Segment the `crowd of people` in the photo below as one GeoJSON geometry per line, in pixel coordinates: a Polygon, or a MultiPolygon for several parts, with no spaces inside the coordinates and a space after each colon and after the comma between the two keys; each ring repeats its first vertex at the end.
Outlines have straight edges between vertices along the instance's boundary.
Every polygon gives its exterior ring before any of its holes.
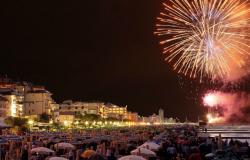
{"type": "Polygon", "coordinates": [[[100,129],[80,131],[58,132],[42,132],[26,133],[22,135],[18,135],[4,134],[0,136],[0,154],[1,160],[67,160],[114,160],[118,159],[125,160],[127,155],[127,160],[141,160],[145,159],[152,160],[199,160],[222,159],[240,159],[250,157],[249,143],[231,139],[225,141],[219,136],[214,138],[206,137],[199,137],[197,133],[199,130],[197,126],[183,125],[176,125],[174,126],[155,126],[107,129],[100,129]]]}

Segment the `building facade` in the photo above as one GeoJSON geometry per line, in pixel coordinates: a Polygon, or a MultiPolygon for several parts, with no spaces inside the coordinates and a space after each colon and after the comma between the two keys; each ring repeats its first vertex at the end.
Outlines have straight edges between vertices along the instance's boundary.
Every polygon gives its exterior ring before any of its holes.
{"type": "Polygon", "coordinates": [[[10,107],[8,99],[2,96],[0,96],[0,118],[5,118],[11,115],[11,111],[9,105],[10,107]]]}
{"type": "Polygon", "coordinates": [[[66,113],[64,112],[70,113],[75,115],[79,114],[83,115],[88,114],[93,114],[98,115],[102,118],[113,118],[122,120],[128,118],[135,119],[136,115],[131,113],[128,116],[127,107],[121,107],[110,103],[106,104],[102,102],[74,102],[70,100],[66,101],[63,102],[63,103],[59,105],[59,116],[61,112],[62,113],[66,113]]]}
{"type": "Polygon", "coordinates": [[[157,124],[155,123],[159,124],[160,123],[160,119],[158,115],[154,114],[153,115],[146,117],[142,117],[142,122],[146,123],[157,124]]]}
{"type": "Polygon", "coordinates": [[[128,110],[125,118],[125,119],[133,122],[138,122],[139,121],[139,117],[138,113],[134,112],[129,112],[128,110]]]}
{"type": "Polygon", "coordinates": [[[117,119],[122,120],[127,118],[127,107],[128,106],[124,107],[119,106],[112,104],[109,103],[105,105],[103,109],[103,118],[113,118],[117,119]]]}
{"type": "Polygon", "coordinates": [[[0,78],[0,95],[8,100],[8,107],[10,111],[5,115],[8,116],[17,117],[21,117],[38,116],[44,113],[51,115],[54,107],[56,104],[51,97],[52,94],[46,90],[43,86],[35,86],[30,83],[24,82],[12,82],[10,79],[6,78],[0,78]]]}
{"type": "Polygon", "coordinates": [[[81,115],[90,114],[102,115],[102,108],[104,107],[104,103],[94,102],[89,102],[91,103],[85,102],[74,102],[70,100],[66,100],[68,101],[65,101],[61,104],[59,106],[59,114],[65,112],[70,112],[74,114],[74,115],[81,114],[81,115]]]}
{"type": "Polygon", "coordinates": [[[44,113],[48,115],[52,115],[52,105],[53,101],[51,97],[52,94],[46,90],[42,89],[40,90],[32,90],[28,92],[25,94],[24,109],[24,115],[27,116],[32,116],[44,114],[44,113]]]}
{"type": "Polygon", "coordinates": [[[8,112],[6,112],[6,116],[18,117],[22,116],[23,112],[23,103],[21,101],[21,96],[20,96],[13,90],[0,89],[0,95],[6,99],[7,99],[8,103],[8,104],[7,108],[8,112]]]}
{"type": "Polygon", "coordinates": [[[52,98],[52,94],[42,86],[36,86],[30,83],[24,82],[14,82],[7,78],[0,78],[0,117],[10,117],[8,116],[16,117],[35,118],[39,119],[41,114],[47,114],[53,120],[57,122],[69,121],[73,121],[76,115],[80,114],[82,115],[89,114],[93,114],[98,115],[102,118],[106,119],[109,118],[113,118],[119,120],[129,120],[134,122],[138,121],[138,114],[127,110],[127,106],[120,106],[109,103],[97,102],[74,102],[70,100],[64,102],[58,105],[52,98]]]}
{"type": "Polygon", "coordinates": [[[73,123],[75,119],[75,114],[71,112],[61,112],[57,118],[56,121],[57,122],[67,125],[68,123],[68,125],[73,123]]]}

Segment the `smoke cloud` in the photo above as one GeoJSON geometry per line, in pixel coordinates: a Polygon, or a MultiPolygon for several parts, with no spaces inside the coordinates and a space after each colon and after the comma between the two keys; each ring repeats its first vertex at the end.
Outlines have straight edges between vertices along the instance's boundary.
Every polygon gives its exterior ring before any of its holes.
{"type": "Polygon", "coordinates": [[[219,92],[214,92],[213,95],[217,97],[217,101],[216,102],[221,114],[222,119],[223,123],[250,123],[250,94],[245,93],[247,92],[232,93],[228,93],[217,91],[219,92]]]}

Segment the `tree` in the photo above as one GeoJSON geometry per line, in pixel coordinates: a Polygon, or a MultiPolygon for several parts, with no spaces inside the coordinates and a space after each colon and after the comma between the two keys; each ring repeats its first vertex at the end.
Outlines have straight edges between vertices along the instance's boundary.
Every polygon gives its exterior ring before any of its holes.
{"type": "Polygon", "coordinates": [[[123,122],[133,122],[129,119],[123,119],[123,122]]]}
{"type": "Polygon", "coordinates": [[[97,121],[101,119],[102,118],[98,115],[94,114],[86,114],[80,118],[82,119],[80,120],[85,121],[97,121]]]}
{"type": "Polygon", "coordinates": [[[27,119],[25,118],[13,117],[9,117],[5,119],[5,123],[11,126],[23,126],[27,124],[27,119]]]}
{"type": "Polygon", "coordinates": [[[19,130],[26,130],[27,128],[27,124],[28,120],[25,118],[13,117],[9,117],[4,120],[4,121],[6,124],[16,128],[19,130]]]}
{"type": "Polygon", "coordinates": [[[108,121],[118,121],[120,119],[113,117],[109,117],[105,119],[108,121]]]}
{"type": "Polygon", "coordinates": [[[52,128],[56,130],[60,130],[62,127],[60,124],[60,123],[55,122],[52,124],[52,128]]]}
{"type": "Polygon", "coordinates": [[[49,119],[50,119],[49,115],[45,113],[42,113],[40,116],[39,122],[40,120],[40,122],[49,123],[49,119]]]}
{"type": "Polygon", "coordinates": [[[80,119],[80,121],[83,117],[83,115],[79,112],[77,112],[75,116],[76,119],[80,119]]]}

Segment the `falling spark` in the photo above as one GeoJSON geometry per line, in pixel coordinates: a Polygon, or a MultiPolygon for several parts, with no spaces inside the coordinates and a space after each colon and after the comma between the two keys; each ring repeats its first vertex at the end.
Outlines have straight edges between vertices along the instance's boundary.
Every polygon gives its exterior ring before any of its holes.
{"type": "Polygon", "coordinates": [[[249,53],[250,32],[248,31],[250,19],[249,15],[250,11],[249,2],[248,0],[171,0],[163,4],[164,6],[164,12],[161,12],[158,18],[159,22],[156,26],[157,26],[156,34],[165,39],[160,42],[164,47],[163,53],[166,54],[166,61],[174,63],[173,68],[184,75],[188,75],[193,78],[199,77],[201,82],[205,76],[213,80],[224,79],[232,74],[232,72],[246,66],[249,53]]]}

